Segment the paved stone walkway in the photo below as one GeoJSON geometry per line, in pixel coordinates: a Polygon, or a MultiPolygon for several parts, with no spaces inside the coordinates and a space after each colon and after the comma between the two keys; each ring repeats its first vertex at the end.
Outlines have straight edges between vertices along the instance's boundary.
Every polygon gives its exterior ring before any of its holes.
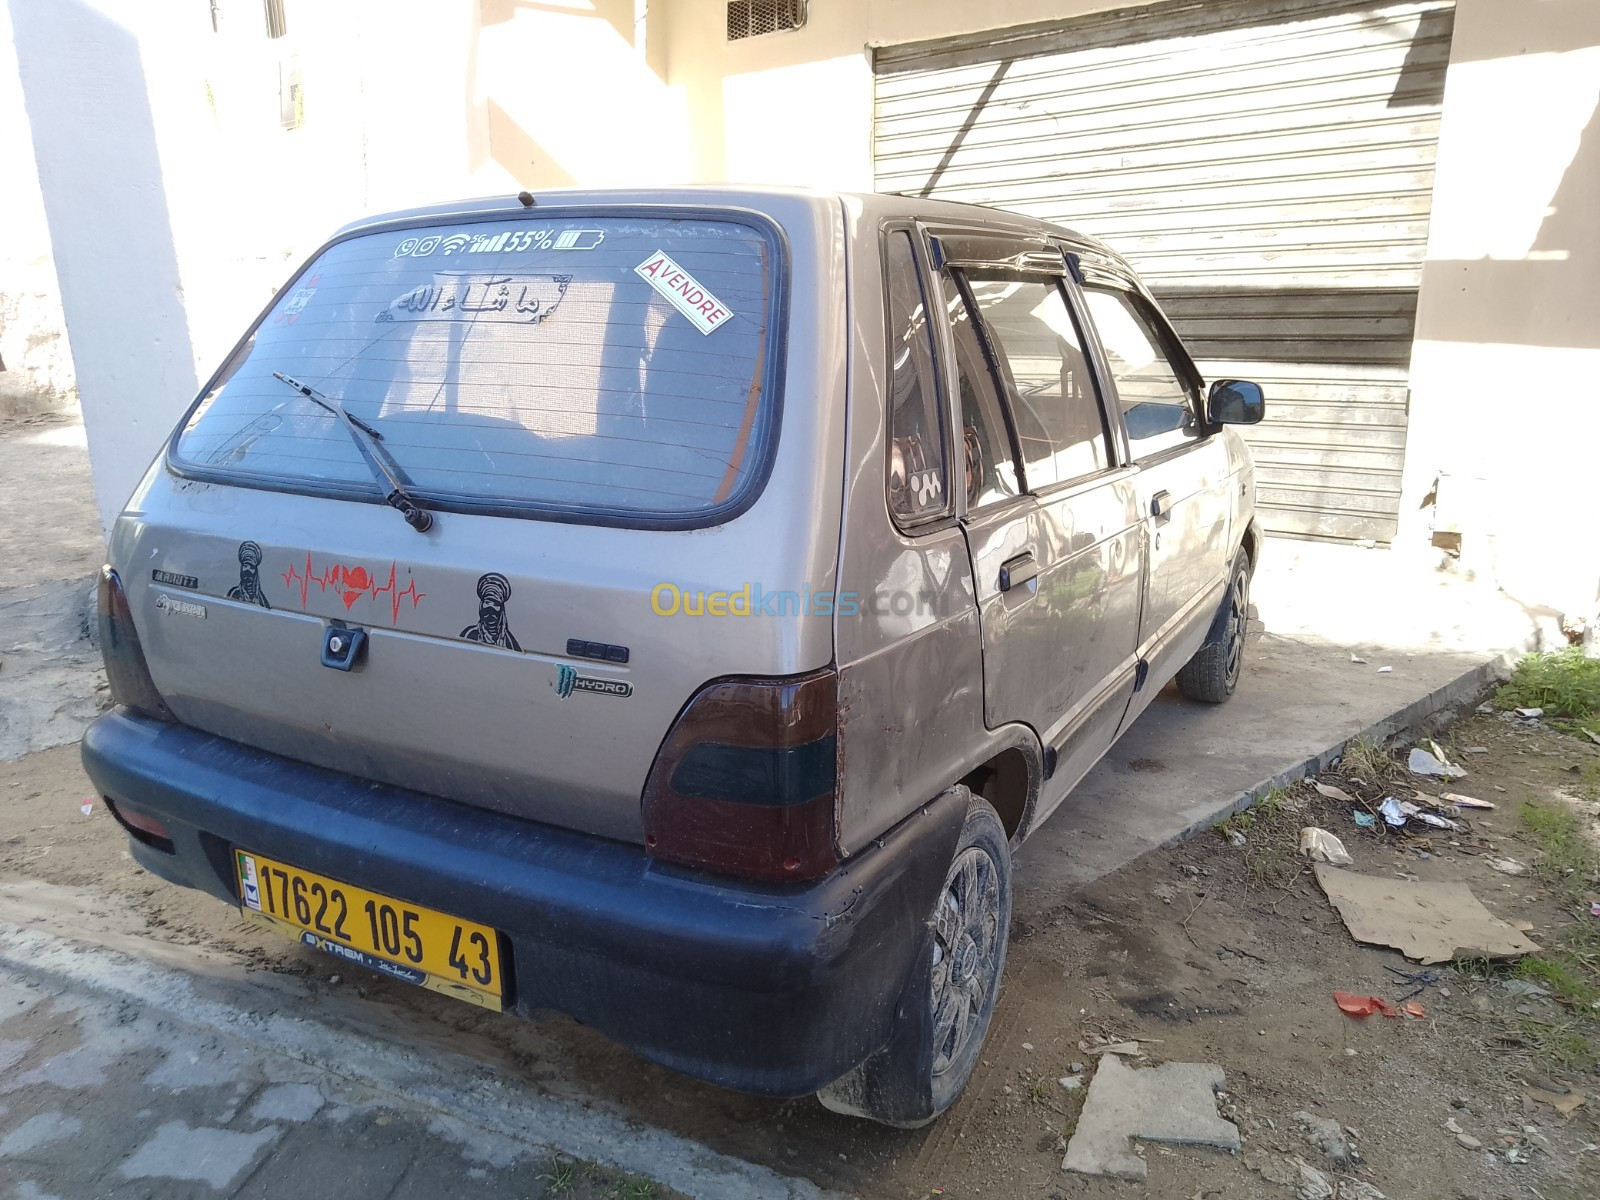
{"type": "MultiPolygon", "coordinates": [[[[12,977],[0,976],[0,1196],[31,1200],[101,1197],[117,1200],[214,1200],[218,1197],[338,1197],[342,1200],[431,1200],[450,1195],[533,1198],[545,1195],[570,1167],[524,1145],[400,1102],[396,1097],[224,1036],[209,1034],[147,1007],[72,994],[56,995],[12,977]]],[[[613,1178],[586,1181],[593,1195],[662,1195],[613,1178]]]]}

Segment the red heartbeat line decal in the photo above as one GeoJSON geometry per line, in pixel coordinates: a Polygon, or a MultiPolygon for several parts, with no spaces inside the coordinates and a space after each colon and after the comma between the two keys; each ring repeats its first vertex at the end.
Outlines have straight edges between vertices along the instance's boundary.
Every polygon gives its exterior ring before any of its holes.
{"type": "Polygon", "coordinates": [[[392,561],[387,584],[380,585],[375,574],[362,567],[335,563],[318,572],[314,568],[311,553],[308,551],[303,574],[293,565],[280,575],[291,592],[298,586],[303,610],[306,605],[310,586],[314,585],[324,592],[331,588],[338,593],[347,611],[364,595],[374,600],[384,592],[389,593],[392,610],[392,624],[397,623],[402,600],[409,597],[414,610],[427,593],[416,592],[414,580],[409,581],[405,589],[397,590],[397,564],[392,561]]]}

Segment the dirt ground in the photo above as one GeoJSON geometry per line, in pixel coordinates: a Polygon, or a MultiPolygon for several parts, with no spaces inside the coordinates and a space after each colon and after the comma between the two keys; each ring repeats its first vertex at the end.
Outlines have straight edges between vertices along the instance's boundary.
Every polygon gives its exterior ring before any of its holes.
{"type": "MultiPolygon", "coordinates": [[[[1600,974],[1600,918],[1588,916],[1584,880],[1559,873],[1570,844],[1552,840],[1549,812],[1570,814],[1565,830],[1596,834],[1600,744],[1497,715],[1473,714],[1438,736],[1470,774],[1453,788],[1496,803],[1495,811],[1467,814],[1471,832],[1418,839],[1357,828],[1349,809],[1300,784],[1237,822],[1244,846],[1210,833],[1075,890],[1014,931],[1004,989],[981,1065],[956,1107],[926,1130],[899,1133],[834,1116],[809,1099],[779,1103],[732,1095],[656,1068],[564,1018],[529,1023],[497,1017],[375,976],[329,983],[327,960],[244,925],[229,908],[144,875],[125,854],[120,833],[101,805],[81,816],[88,789],[71,746],[0,764],[0,887],[37,879],[86,891],[108,912],[136,913],[148,936],[315,980],[330,1004],[354,1004],[370,1028],[421,1046],[446,1044],[559,1095],[575,1096],[832,1189],[868,1196],[1253,1198],[1294,1196],[1294,1156],[1323,1167],[1290,1118],[1301,1109],[1346,1125],[1361,1161],[1352,1174],[1392,1197],[1538,1197],[1567,1200],[1600,1195],[1600,1013],[1588,988],[1600,974]],[[1243,1155],[1148,1145],[1146,1184],[1086,1179],[1061,1171],[1062,1152],[1085,1094],[1059,1085],[1076,1061],[1091,1075],[1101,1038],[1139,1039],[1149,1061],[1216,1062],[1228,1075],[1222,1111],[1241,1125],[1243,1155]],[[1392,951],[1354,943],[1293,850],[1298,828],[1312,823],[1339,835],[1365,874],[1465,881],[1495,915],[1527,926],[1548,953],[1518,968],[1475,963],[1440,966],[1410,984],[1401,978],[1423,970],[1392,951]],[[1335,1008],[1334,989],[1420,1002],[1423,1019],[1350,1018],[1335,1008]],[[1589,1094],[1570,1118],[1523,1096],[1528,1083],[1589,1094]],[[1489,856],[1519,859],[1530,871],[1510,877],[1487,866],[1489,856]],[[1464,1148],[1449,1123],[1483,1147],[1464,1148]]],[[[1392,768],[1350,757],[1322,778],[1371,803],[1429,781],[1375,773],[1392,768]]]]}

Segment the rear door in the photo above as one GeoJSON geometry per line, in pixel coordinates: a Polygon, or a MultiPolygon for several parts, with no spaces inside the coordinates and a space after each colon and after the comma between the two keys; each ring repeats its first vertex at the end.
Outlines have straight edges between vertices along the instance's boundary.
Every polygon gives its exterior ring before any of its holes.
{"type": "Polygon", "coordinates": [[[1149,299],[1124,278],[1089,268],[1081,294],[1108,369],[1116,405],[1126,429],[1130,455],[1138,469],[1135,478],[1146,552],[1147,578],[1138,649],[1156,686],[1148,689],[1150,697],[1192,656],[1202,643],[1223,596],[1227,579],[1230,513],[1228,456],[1221,440],[1203,421],[1197,373],[1167,323],[1149,299]]]}
{"type": "Polygon", "coordinates": [[[1040,735],[1056,783],[1051,794],[1065,791],[1109,745],[1133,687],[1139,611],[1140,533],[1130,472],[1119,464],[1081,334],[1066,299],[1063,259],[1019,246],[1003,258],[989,245],[982,260],[954,261],[945,274],[959,393],[959,418],[966,463],[965,521],[983,629],[986,718],[990,726],[1025,721],[1040,735]]]}

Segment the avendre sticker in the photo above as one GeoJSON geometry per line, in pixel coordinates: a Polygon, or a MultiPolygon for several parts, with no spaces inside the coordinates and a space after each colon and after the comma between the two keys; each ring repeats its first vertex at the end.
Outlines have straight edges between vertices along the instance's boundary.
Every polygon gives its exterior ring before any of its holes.
{"type": "Polygon", "coordinates": [[[735,315],[713,295],[663,252],[657,251],[634,270],[664,296],[704,334],[708,335],[735,315]]]}

